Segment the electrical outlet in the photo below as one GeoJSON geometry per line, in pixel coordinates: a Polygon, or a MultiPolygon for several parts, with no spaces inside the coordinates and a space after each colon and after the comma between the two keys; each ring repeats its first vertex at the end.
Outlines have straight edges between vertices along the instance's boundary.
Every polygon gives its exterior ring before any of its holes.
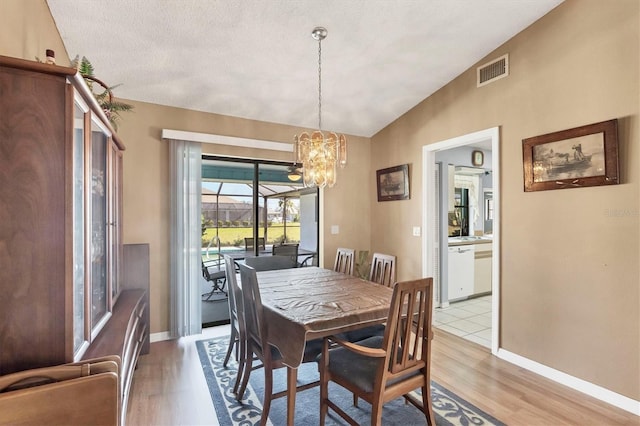
{"type": "Polygon", "coordinates": [[[340,234],[339,233],[339,226],[337,225],[332,225],[331,228],[331,234],[334,235],[340,234]]]}
{"type": "Polygon", "coordinates": [[[413,227],[413,236],[419,237],[421,234],[421,228],[419,227],[413,227]]]}

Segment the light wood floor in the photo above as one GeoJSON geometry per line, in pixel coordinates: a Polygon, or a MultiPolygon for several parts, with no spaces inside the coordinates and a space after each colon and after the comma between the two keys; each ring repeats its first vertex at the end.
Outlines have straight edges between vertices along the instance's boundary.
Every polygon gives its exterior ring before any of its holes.
{"type": "MultiPolygon", "coordinates": [[[[432,352],[432,379],[508,425],[542,426],[579,425],[640,425],[640,418],[534,374],[492,356],[486,348],[436,329],[432,352]]],[[[150,354],[141,357],[133,381],[127,416],[127,425],[216,425],[217,421],[194,342],[203,338],[228,334],[228,326],[205,329],[205,335],[155,343],[151,344],[150,354]]]]}

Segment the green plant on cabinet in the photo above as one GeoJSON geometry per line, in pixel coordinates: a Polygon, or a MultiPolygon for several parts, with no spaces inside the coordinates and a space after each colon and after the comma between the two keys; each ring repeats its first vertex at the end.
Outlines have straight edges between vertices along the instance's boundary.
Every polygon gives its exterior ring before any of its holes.
{"type": "Polygon", "coordinates": [[[113,94],[113,90],[121,85],[109,86],[95,76],[93,66],[89,60],[85,57],[80,58],[78,54],[74,59],[71,63],[72,67],[77,69],[81,76],[83,77],[98,103],[105,113],[112,126],[117,130],[117,124],[120,117],[120,113],[133,110],[133,106],[126,103],[114,100],[113,94]],[[94,90],[96,83],[103,89],[100,93],[94,90]]]}

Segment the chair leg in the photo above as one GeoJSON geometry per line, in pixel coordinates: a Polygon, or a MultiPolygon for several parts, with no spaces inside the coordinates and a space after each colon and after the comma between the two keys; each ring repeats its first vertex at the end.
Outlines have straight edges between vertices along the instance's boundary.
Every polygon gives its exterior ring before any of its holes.
{"type": "Polygon", "coordinates": [[[380,426],[382,423],[382,412],[383,404],[381,398],[377,400],[373,401],[372,407],[371,408],[372,412],[371,417],[371,425],[374,426],[380,426]]]}
{"type": "Polygon", "coordinates": [[[435,418],[433,410],[430,384],[428,383],[422,387],[422,399],[423,407],[428,426],[436,426],[435,418]]]}
{"type": "Polygon", "coordinates": [[[261,420],[260,422],[261,426],[265,426],[267,423],[269,414],[273,391],[273,375],[272,371],[271,366],[266,363],[263,367],[265,376],[264,382],[265,382],[264,390],[263,405],[261,420]]]}
{"type": "Polygon", "coordinates": [[[247,348],[246,357],[245,356],[246,363],[243,370],[242,383],[238,392],[236,396],[236,400],[241,401],[244,393],[247,387],[250,374],[252,370],[253,356],[252,348],[247,348]]]}
{"type": "Polygon", "coordinates": [[[239,336],[237,345],[236,350],[240,349],[239,350],[238,365],[238,370],[235,385],[234,383],[233,393],[237,394],[239,386],[241,382],[244,374],[251,374],[249,369],[249,373],[247,373],[246,368],[247,361],[246,352],[246,342],[243,336],[239,336]]]}
{"type": "Polygon", "coordinates": [[[227,352],[225,356],[225,358],[223,362],[223,366],[226,367],[230,357],[231,353],[233,350],[234,346],[236,346],[238,342],[237,329],[236,331],[235,327],[231,327],[231,333],[227,352]]]}
{"type": "Polygon", "coordinates": [[[238,336],[237,339],[238,339],[237,343],[235,347],[235,352],[234,354],[236,362],[239,362],[239,357],[240,351],[239,349],[241,341],[240,340],[240,336],[238,332],[238,336]]]}
{"type": "Polygon", "coordinates": [[[324,426],[327,413],[328,413],[328,373],[327,369],[328,365],[328,341],[326,338],[323,343],[323,349],[322,358],[318,364],[320,376],[320,417],[319,422],[320,426],[324,426]]]}
{"type": "Polygon", "coordinates": [[[242,379],[247,372],[247,341],[242,332],[238,337],[238,347],[240,351],[240,355],[238,357],[238,374],[236,377],[236,383],[233,387],[233,393],[237,393],[242,379]]]}

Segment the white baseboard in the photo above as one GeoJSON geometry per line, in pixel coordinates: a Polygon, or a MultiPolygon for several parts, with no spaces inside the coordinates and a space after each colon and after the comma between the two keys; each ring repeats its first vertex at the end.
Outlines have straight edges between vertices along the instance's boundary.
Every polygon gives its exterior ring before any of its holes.
{"type": "Polygon", "coordinates": [[[594,384],[554,369],[505,350],[500,348],[495,355],[504,360],[566,386],[629,412],[640,417],[640,401],[637,401],[594,384]]]}
{"type": "Polygon", "coordinates": [[[150,336],[150,342],[152,343],[171,339],[170,333],[168,331],[166,332],[152,333],[150,336]]]}

